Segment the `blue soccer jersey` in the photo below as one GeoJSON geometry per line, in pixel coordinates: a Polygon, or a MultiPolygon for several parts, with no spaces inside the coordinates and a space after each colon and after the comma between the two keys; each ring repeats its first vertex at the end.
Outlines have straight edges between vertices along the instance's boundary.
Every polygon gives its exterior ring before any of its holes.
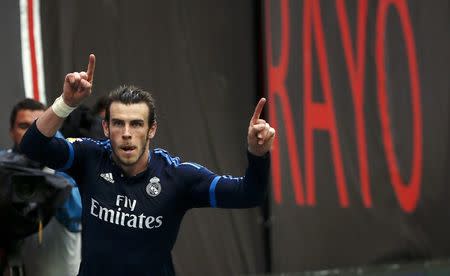
{"type": "Polygon", "coordinates": [[[30,158],[43,163],[52,168],[61,168],[74,178],[79,187],[82,201],[82,259],[79,275],[174,275],[171,252],[175,242],[183,216],[189,208],[204,207],[243,208],[253,207],[260,204],[266,192],[270,162],[269,154],[259,158],[248,153],[249,164],[244,177],[219,176],[199,164],[184,162],[161,149],[151,150],[147,169],[136,176],[128,177],[111,157],[112,151],[109,140],[103,142],[90,139],[74,139],[46,138],[33,123],[22,140],[21,149],[30,158]]]}

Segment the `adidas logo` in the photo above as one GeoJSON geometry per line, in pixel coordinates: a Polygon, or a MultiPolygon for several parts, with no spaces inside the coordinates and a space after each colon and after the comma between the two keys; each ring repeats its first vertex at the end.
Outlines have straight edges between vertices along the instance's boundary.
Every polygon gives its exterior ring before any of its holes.
{"type": "Polygon", "coordinates": [[[107,181],[111,183],[114,183],[114,181],[112,173],[103,173],[99,175],[101,176],[99,177],[101,177],[107,181]]]}

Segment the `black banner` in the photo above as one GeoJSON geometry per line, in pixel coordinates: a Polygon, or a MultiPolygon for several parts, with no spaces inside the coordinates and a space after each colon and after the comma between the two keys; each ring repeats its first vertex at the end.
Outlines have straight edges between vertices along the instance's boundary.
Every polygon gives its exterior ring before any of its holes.
{"type": "Polygon", "coordinates": [[[279,130],[273,153],[272,251],[274,272],[291,271],[394,261],[404,261],[450,255],[449,176],[449,43],[449,10],[448,1],[365,0],[351,1],[282,0],[265,2],[265,52],[270,120],[272,125],[279,130]]]}

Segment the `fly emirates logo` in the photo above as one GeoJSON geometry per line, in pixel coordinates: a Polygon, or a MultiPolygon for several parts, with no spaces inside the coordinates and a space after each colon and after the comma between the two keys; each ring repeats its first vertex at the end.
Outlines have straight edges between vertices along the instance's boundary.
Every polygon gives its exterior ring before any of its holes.
{"type": "Polygon", "coordinates": [[[152,216],[147,216],[142,213],[140,215],[136,215],[132,213],[128,213],[134,211],[136,206],[136,200],[132,200],[123,195],[117,195],[116,199],[116,203],[117,209],[109,209],[106,207],[101,206],[99,202],[95,199],[91,198],[90,214],[98,218],[99,219],[109,223],[131,228],[148,229],[152,229],[159,228],[162,224],[163,216],[154,217],[152,216]]]}

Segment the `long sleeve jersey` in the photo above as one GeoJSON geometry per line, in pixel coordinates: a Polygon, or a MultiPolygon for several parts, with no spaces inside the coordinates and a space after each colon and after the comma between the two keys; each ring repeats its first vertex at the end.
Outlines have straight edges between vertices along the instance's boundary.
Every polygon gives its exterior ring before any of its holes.
{"type": "Polygon", "coordinates": [[[171,255],[182,218],[188,209],[200,207],[242,208],[254,207],[261,203],[267,188],[270,160],[269,155],[257,157],[247,153],[249,163],[244,177],[219,176],[201,165],[189,162],[184,162],[161,149],[154,149],[150,151],[147,169],[135,176],[127,176],[118,164],[113,161],[110,140],[100,141],[87,138],[79,139],[71,139],[49,138],[41,134],[34,123],[28,130],[21,143],[21,149],[29,158],[43,163],[50,167],[62,169],[74,178],[79,187],[82,201],[82,261],[79,272],[79,276],[96,275],[175,275],[171,255]]]}

